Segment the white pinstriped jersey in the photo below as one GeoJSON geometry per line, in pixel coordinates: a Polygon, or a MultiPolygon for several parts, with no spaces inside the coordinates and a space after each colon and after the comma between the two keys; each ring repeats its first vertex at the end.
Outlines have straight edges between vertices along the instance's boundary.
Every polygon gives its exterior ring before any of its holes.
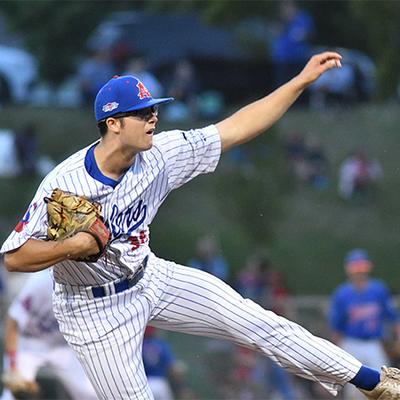
{"type": "Polygon", "coordinates": [[[334,394],[356,375],[362,365],[359,361],[333,344],[313,335],[295,323],[287,320],[242,297],[221,280],[205,272],[160,259],[149,248],[149,226],[158,208],[171,190],[180,186],[199,174],[214,171],[221,152],[220,138],[215,125],[200,130],[164,132],[155,137],[153,148],[137,155],[133,165],[117,183],[100,173],[95,162],[92,145],[74,154],[52,171],[41,184],[23,219],[3,245],[1,252],[6,252],[20,246],[31,237],[43,239],[46,233],[46,208],[43,198],[50,195],[55,187],[85,196],[103,205],[102,213],[111,232],[112,241],[106,256],[95,263],[65,261],[54,266],[55,285],[53,307],[63,335],[78,357],[98,396],[101,400],[120,399],[150,400],[154,399],[147,381],[143,364],[141,343],[146,325],[150,323],[154,326],[175,331],[229,340],[261,352],[293,373],[318,382],[334,394]],[[140,280],[130,288],[98,296],[84,286],[104,284],[106,288],[116,289],[114,280],[132,273],[149,254],[147,265],[140,280]]]}
{"type": "Polygon", "coordinates": [[[0,251],[3,253],[19,247],[30,238],[45,239],[47,227],[47,215],[44,197],[50,196],[53,189],[59,188],[88,198],[101,204],[104,220],[111,232],[111,243],[106,254],[95,263],[85,263],[67,260],[54,265],[54,277],[57,282],[75,285],[98,285],[131,274],[150,251],[149,242],[149,225],[155,216],[159,207],[171,190],[179,187],[201,173],[211,172],[216,168],[221,152],[220,137],[215,126],[211,125],[205,128],[186,131],[175,130],[161,133],[153,137],[153,148],[137,155],[133,164],[118,182],[103,175],[97,167],[93,152],[95,144],[90,145],[67,158],[45,177],[38,189],[24,217],[4,243],[0,251]]]}

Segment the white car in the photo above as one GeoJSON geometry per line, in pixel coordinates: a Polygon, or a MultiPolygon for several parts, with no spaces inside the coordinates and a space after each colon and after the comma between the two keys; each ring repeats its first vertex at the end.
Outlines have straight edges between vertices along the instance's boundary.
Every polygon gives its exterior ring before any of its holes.
{"type": "Polygon", "coordinates": [[[35,58],[30,53],[23,49],[15,47],[0,45],[0,104],[7,103],[23,103],[29,100],[29,91],[33,82],[38,78],[38,64],[35,58]]]}

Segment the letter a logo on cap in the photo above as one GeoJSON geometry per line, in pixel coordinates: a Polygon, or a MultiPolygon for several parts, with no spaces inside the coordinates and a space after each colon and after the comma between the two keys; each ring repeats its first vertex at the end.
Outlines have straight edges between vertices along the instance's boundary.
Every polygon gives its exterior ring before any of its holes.
{"type": "Polygon", "coordinates": [[[152,98],[152,97],[150,93],[147,89],[142,82],[138,82],[136,86],[137,86],[139,90],[138,95],[138,96],[141,100],[145,98],[152,98]]]}

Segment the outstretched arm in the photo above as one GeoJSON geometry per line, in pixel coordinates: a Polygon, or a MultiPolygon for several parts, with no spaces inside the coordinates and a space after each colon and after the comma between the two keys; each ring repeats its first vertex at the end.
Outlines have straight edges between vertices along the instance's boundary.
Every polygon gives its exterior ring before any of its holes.
{"type": "Polygon", "coordinates": [[[244,107],[229,117],[216,124],[218,130],[221,138],[222,151],[246,142],[254,138],[272,126],[275,122],[279,120],[305,89],[327,70],[337,67],[341,67],[341,57],[338,53],[332,52],[326,52],[312,56],[302,71],[290,81],[283,85],[267,96],[244,107]]]}

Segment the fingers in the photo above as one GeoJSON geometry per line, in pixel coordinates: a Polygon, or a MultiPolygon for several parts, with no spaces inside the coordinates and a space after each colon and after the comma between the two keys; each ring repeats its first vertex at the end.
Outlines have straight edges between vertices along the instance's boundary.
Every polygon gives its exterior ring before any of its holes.
{"type": "Polygon", "coordinates": [[[335,67],[339,68],[342,67],[341,61],[339,60],[333,59],[331,59],[325,62],[328,63],[330,67],[335,67]]]}
{"type": "Polygon", "coordinates": [[[341,68],[342,66],[341,61],[342,57],[339,53],[333,52],[323,52],[312,57],[313,63],[316,63],[313,65],[317,65],[321,66],[323,71],[325,71],[332,68],[341,68]]]}
{"type": "Polygon", "coordinates": [[[332,59],[340,61],[342,58],[342,57],[339,53],[335,52],[331,52],[327,51],[316,55],[313,57],[316,57],[319,62],[323,63],[327,61],[332,59]]]}

